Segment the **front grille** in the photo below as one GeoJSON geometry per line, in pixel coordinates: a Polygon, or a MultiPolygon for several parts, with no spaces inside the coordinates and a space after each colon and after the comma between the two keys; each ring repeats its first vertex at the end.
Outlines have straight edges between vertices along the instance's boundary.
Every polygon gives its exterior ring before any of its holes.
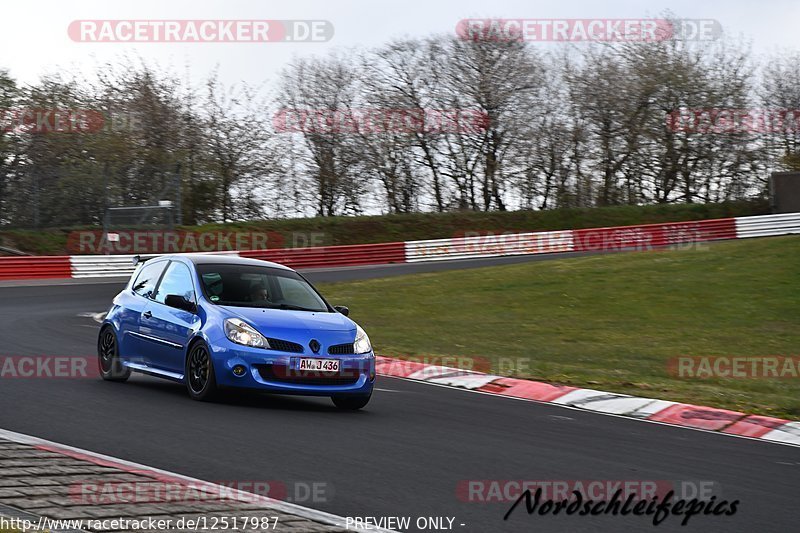
{"type": "Polygon", "coordinates": [[[331,375],[315,372],[289,370],[282,366],[277,367],[277,371],[275,365],[265,364],[257,364],[252,366],[264,380],[276,382],[287,383],[302,385],[351,385],[357,382],[359,378],[358,372],[353,370],[338,374],[331,375]]]}
{"type": "Polygon", "coordinates": [[[300,344],[288,341],[277,339],[271,338],[267,339],[272,350],[294,353],[303,353],[303,348],[300,344]]]}
{"type": "Polygon", "coordinates": [[[332,355],[350,355],[354,354],[354,346],[352,342],[347,344],[343,344],[333,345],[328,348],[328,353],[332,355]]]}

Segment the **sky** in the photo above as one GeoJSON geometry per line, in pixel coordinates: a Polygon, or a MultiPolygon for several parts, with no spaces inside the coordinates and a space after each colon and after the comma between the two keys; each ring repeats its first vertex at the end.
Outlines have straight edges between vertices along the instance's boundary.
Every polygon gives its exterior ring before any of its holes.
{"type": "MultiPolygon", "coordinates": [[[[43,74],[62,72],[88,72],[108,61],[137,56],[182,73],[188,69],[191,79],[200,80],[217,67],[222,83],[231,84],[243,81],[255,86],[275,79],[292,56],[323,55],[334,49],[344,51],[357,47],[379,46],[393,38],[455,32],[457,21],[468,18],[563,19],[638,18],[657,17],[667,9],[680,18],[717,20],[721,24],[726,38],[750,41],[756,56],[782,50],[800,50],[800,34],[796,29],[800,14],[800,0],[606,0],[602,1],[580,0],[539,1],[535,0],[372,0],[297,0],[280,2],[268,0],[51,0],[5,0],[0,25],[0,68],[9,70],[12,76],[23,83],[34,83],[43,74]],[[68,35],[68,26],[75,20],[123,20],[208,20],[231,19],[262,20],[324,20],[333,25],[334,35],[328,42],[208,43],[163,43],[75,42],[68,35]]],[[[533,43],[537,46],[550,46],[554,44],[533,43]]]]}

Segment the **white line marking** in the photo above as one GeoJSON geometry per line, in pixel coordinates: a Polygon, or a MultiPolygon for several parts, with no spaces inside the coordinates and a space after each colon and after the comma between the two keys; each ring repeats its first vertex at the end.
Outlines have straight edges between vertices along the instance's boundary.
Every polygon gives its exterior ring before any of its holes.
{"type": "MultiPolygon", "coordinates": [[[[87,450],[3,429],[0,429],[0,439],[33,446],[48,446],[85,455],[101,460],[118,464],[122,466],[150,472],[156,474],[169,476],[191,484],[216,490],[220,493],[231,494],[236,497],[245,498],[249,501],[267,505],[275,510],[333,526],[344,527],[345,517],[262,496],[190,477],[94,452],[87,450]]],[[[367,528],[371,531],[377,531],[385,533],[398,533],[393,530],[367,528]]],[[[366,529],[352,527],[356,531],[366,531],[366,529]]]]}

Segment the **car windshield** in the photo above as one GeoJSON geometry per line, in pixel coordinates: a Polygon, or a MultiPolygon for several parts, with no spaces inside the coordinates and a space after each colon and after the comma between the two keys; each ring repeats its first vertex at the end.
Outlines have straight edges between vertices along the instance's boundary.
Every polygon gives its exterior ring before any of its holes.
{"type": "Polygon", "coordinates": [[[204,294],[212,303],[221,305],[320,312],[329,312],[329,307],[312,286],[298,274],[292,271],[275,268],[245,265],[211,264],[197,265],[197,270],[203,285],[204,294]]]}

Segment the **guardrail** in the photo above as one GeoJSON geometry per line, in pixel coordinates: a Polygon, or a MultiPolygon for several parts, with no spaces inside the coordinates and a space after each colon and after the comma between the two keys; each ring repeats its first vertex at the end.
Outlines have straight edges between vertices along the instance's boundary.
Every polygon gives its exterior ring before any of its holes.
{"type": "MultiPolygon", "coordinates": [[[[108,277],[127,277],[131,275],[135,269],[133,262],[134,254],[129,255],[75,256],[70,257],[73,278],[108,277]]],[[[238,255],[238,252],[210,252],[214,254],[231,255],[238,255]]],[[[158,256],[160,254],[140,254],[140,258],[150,258],[158,256]]]]}
{"type": "Polygon", "coordinates": [[[735,218],[737,238],[745,238],[773,236],[791,234],[800,234],[800,213],[790,213],[784,214],[744,217],[735,218]]]}
{"type": "Polygon", "coordinates": [[[72,277],[72,270],[69,256],[40,256],[36,257],[0,257],[0,280],[52,279],[67,278],[72,277]]]}
{"type": "Polygon", "coordinates": [[[401,242],[358,245],[328,246],[304,248],[271,249],[247,251],[239,251],[240,256],[276,262],[294,268],[313,268],[400,263],[405,262],[405,243],[401,242]]]}
{"type": "Polygon", "coordinates": [[[463,237],[459,238],[412,241],[405,243],[405,256],[407,262],[461,259],[513,255],[519,255],[566,252],[573,250],[573,234],[571,230],[563,231],[541,232],[463,237]]]}
{"type": "MultiPolygon", "coordinates": [[[[273,249],[214,253],[231,254],[281,263],[293,268],[335,267],[519,255],[582,251],[642,250],[658,247],[716,240],[796,234],[800,234],[800,213],[618,227],[476,236],[403,242],[285,249],[273,249]]],[[[128,276],[133,272],[132,255],[111,256],[9,257],[0,259],[0,280],[48,278],[80,278],[128,276]]]]}
{"type": "Polygon", "coordinates": [[[581,251],[644,250],[659,246],[666,246],[726,239],[733,239],[737,238],[735,218],[640,225],[619,227],[593,228],[573,231],[574,237],[574,250],[581,251]]]}
{"type": "Polygon", "coordinates": [[[102,277],[113,277],[130,276],[135,269],[132,255],[119,255],[117,256],[107,255],[105,256],[72,256],[71,261],[73,278],[102,277]]]}

